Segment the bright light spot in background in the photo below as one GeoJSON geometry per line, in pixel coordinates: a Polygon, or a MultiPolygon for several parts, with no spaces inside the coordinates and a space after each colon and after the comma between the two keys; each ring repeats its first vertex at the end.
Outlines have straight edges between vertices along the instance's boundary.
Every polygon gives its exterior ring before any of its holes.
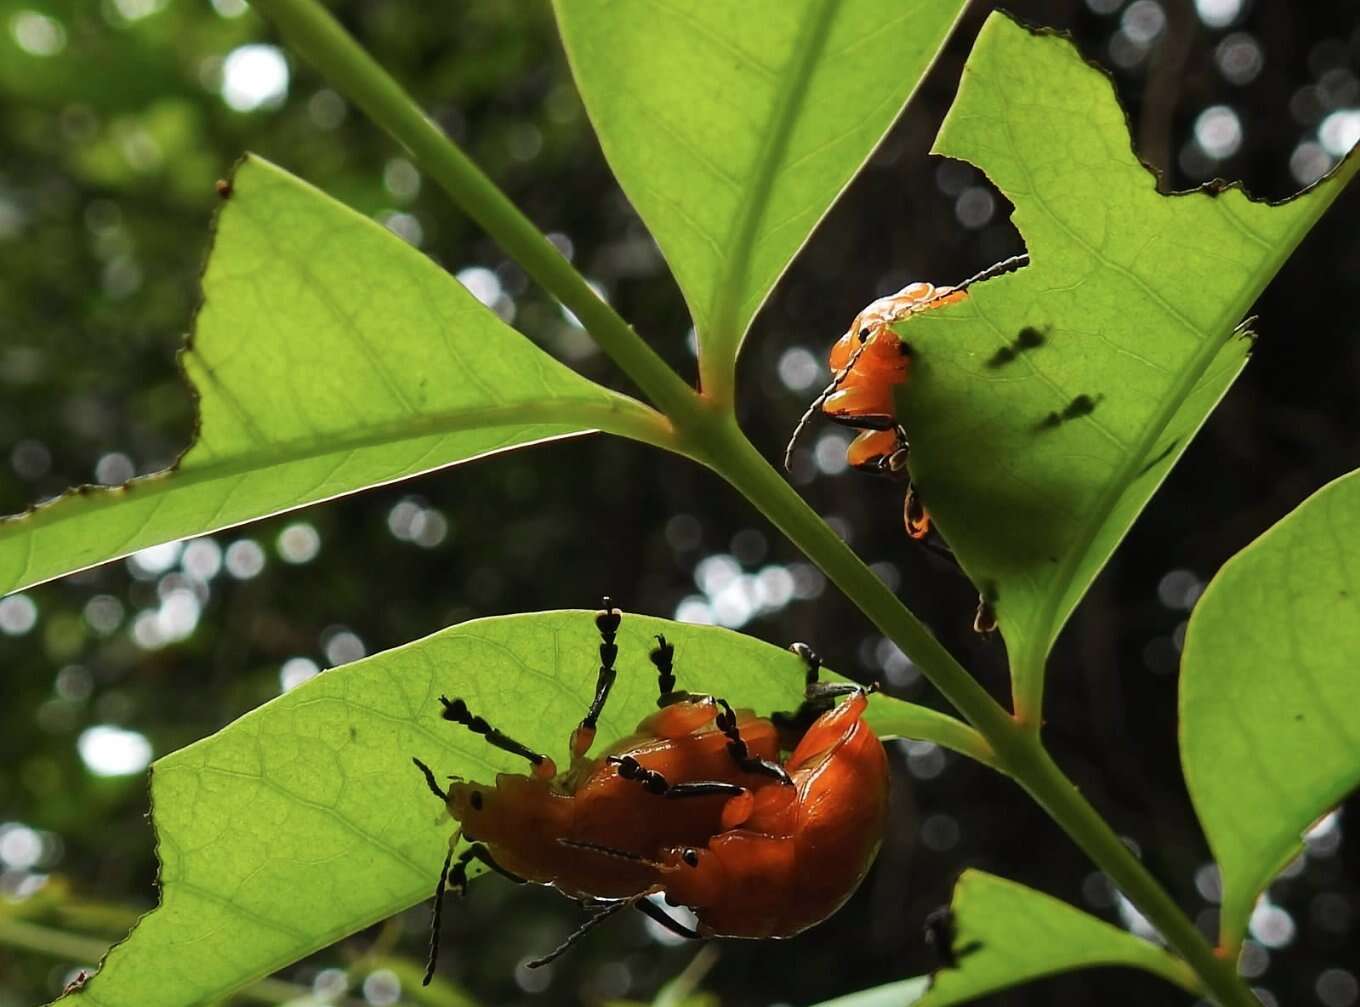
{"type": "Polygon", "coordinates": [[[407,541],[426,548],[434,548],[444,542],[449,532],[448,521],[441,512],[425,506],[419,498],[405,498],[394,505],[388,516],[388,527],[393,536],[402,541],[407,541]]]}
{"type": "Polygon", "coordinates": [[[1210,28],[1220,28],[1228,26],[1239,16],[1242,5],[1242,0],[1195,0],[1195,5],[1201,21],[1210,28]]]}
{"type": "Polygon", "coordinates": [[[398,1002],[401,995],[401,982],[395,973],[386,969],[378,969],[368,975],[361,986],[365,999],[376,1007],[387,1007],[398,1002]]]}
{"type": "Polygon", "coordinates": [[[1160,933],[1156,929],[1142,914],[1124,894],[1116,890],[1115,895],[1117,912],[1122,922],[1127,930],[1147,940],[1163,943],[1160,933]]]}
{"type": "Polygon", "coordinates": [[[959,195],[955,204],[955,214],[960,224],[971,229],[978,229],[984,226],[991,220],[995,210],[995,200],[990,191],[980,186],[970,186],[959,195]]]}
{"type": "Polygon", "coordinates": [[[396,211],[388,211],[378,215],[378,221],[391,232],[414,247],[420,247],[424,239],[423,228],[416,216],[408,213],[396,211]]]}
{"type": "Polygon", "coordinates": [[[247,11],[248,7],[246,0],[211,0],[213,8],[221,16],[225,18],[235,18],[241,16],[247,11]]]}
{"type": "Polygon", "coordinates": [[[337,666],[361,659],[366,655],[365,646],[358,636],[351,631],[342,628],[329,631],[323,634],[323,648],[327,659],[331,666],[337,666]]]}
{"type": "Polygon", "coordinates": [[[1243,135],[1241,123],[1235,111],[1227,106],[1217,105],[1205,109],[1196,119],[1193,128],[1195,139],[1203,151],[1211,157],[1220,160],[1230,157],[1237,152],[1241,145],[1243,135]]]}
{"type": "Polygon", "coordinates": [[[152,759],[152,748],[146,737],[137,732],[108,725],[96,725],[82,732],[77,742],[78,751],[87,768],[96,775],[105,777],[129,775],[140,772],[145,769],[152,759]]]}
{"type": "Polygon", "coordinates": [[[1267,948],[1274,949],[1285,948],[1293,942],[1296,932],[1296,927],[1292,917],[1286,910],[1270,902],[1267,897],[1263,896],[1258,900],[1249,920],[1248,927],[1253,937],[1267,948]]]}
{"type": "Polygon", "coordinates": [[[333,130],[342,124],[347,114],[347,107],[343,99],[334,90],[322,89],[314,94],[307,104],[309,116],[316,127],[323,130],[333,130]]]}
{"type": "Polygon", "coordinates": [[[1315,990],[1319,1000],[1327,1007],[1352,1007],[1360,996],[1360,984],[1352,973],[1340,968],[1328,968],[1321,972],[1316,981],[1315,990]]]}
{"type": "Polygon", "coordinates": [[[285,527],[280,533],[275,544],[282,559],[291,564],[301,564],[309,562],[318,555],[321,544],[320,537],[314,526],[306,522],[296,522],[285,527]]]}
{"type": "Polygon", "coordinates": [[[899,687],[910,685],[920,678],[920,672],[905,654],[889,639],[885,637],[879,639],[875,647],[874,657],[889,684],[899,687]]]}
{"type": "Polygon", "coordinates": [[[384,186],[393,197],[404,202],[412,200],[418,195],[421,184],[421,177],[412,163],[404,158],[397,157],[387,160],[383,173],[384,186]]]}
{"type": "Polygon", "coordinates": [[[726,554],[716,554],[704,558],[695,566],[694,577],[696,585],[706,594],[712,596],[724,590],[741,576],[741,566],[734,558],[726,554]]]}
{"type": "Polygon", "coordinates": [[[815,356],[804,347],[794,347],[781,354],[777,367],[778,374],[785,387],[795,391],[806,391],[815,385],[822,371],[815,356]]]}
{"type": "Polygon", "coordinates": [[[236,579],[243,580],[254,578],[265,568],[265,554],[263,549],[251,539],[241,539],[231,544],[227,549],[225,555],[225,563],[228,573],[236,579]]]}
{"type": "Polygon", "coordinates": [[[59,671],[54,682],[54,691],[61,699],[73,702],[79,702],[89,698],[93,691],[93,679],[89,672],[83,667],[76,665],[68,665],[59,671]]]}
{"type": "Polygon", "coordinates": [[[127,455],[120,452],[111,452],[100,457],[95,468],[95,478],[97,483],[103,485],[120,485],[131,479],[135,474],[135,467],[132,461],[127,455]]]}
{"type": "Polygon", "coordinates": [[[101,636],[109,636],[121,626],[124,616],[124,606],[120,599],[112,595],[102,594],[90,599],[84,607],[83,614],[86,622],[95,633],[101,636]]]}
{"type": "Polygon", "coordinates": [[[546,237],[550,243],[554,246],[565,259],[572,262],[574,255],[574,244],[569,236],[560,232],[550,232],[546,237]]]}
{"type": "Polygon", "coordinates": [[[176,575],[181,584],[163,591],[159,608],[140,612],[133,620],[131,632],[136,643],[144,649],[153,650],[183,640],[192,635],[200,618],[202,605],[196,593],[191,587],[183,586],[184,581],[176,575]]]}
{"type": "Polygon", "coordinates": [[[0,600],[0,631],[11,636],[19,636],[28,633],[37,622],[38,611],[34,602],[25,595],[15,594],[0,600]]]}
{"type": "Polygon", "coordinates": [[[304,657],[294,657],[284,662],[280,670],[280,681],[281,691],[288,692],[319,674],[320,669],[314,661],[304,657]]]}
{"type": "Polygon", "coordinates": [[[0,859],[8,868],[16,870],[27,870],[38,864],[43,854],[43,843],[40,835],[34,830],[20,823],[10,822],[0,825],[0,859]]]}
{"type": "Polygon", "coordinates": [[[1217,903],[1221,901],[1222,894],[1220,873],[1216,864],[1208,863],[1197,869],[1194,878],[1195,887],[1203,898],[1207,901],[1217,903]]]}
{"type": "Polygon", "coordinates": [[[1177,569],[1169,572],[1161,578],[1157,587],[1157,594],[1163,606],[1173,610],[1190,611],[1205,587],[1194,573],[1185,569],[1177,569]]]}
{"type": "MultiPolygon", "coordinates": [[[[572,327],[578,329],[584,329],[577,316],[563,305],[559,307],[563,316],[572,327]]],[[[600,284],[587,278],[587,283],[601,300],[608,304],[608,297],[605,288],[600,284]]],[[[697,338],[693,334],[692,328],[689,335],[693,338],[692,354],[697,354],[697,338]]]]}
{"type": "Polygon", "coordinates": [[[489,307],[493,307],[502,295],[503,289],[500,280],[494,271],[481,266],[473,266],[458,271],[454,276],[478,301],[489,307]]]}
{"type": "Polygon", "coordinates": [[[1323,817],[1305,833],[1304,840],[1307,854],[1313,858],[1325,858],[1334,855],[1339,849],[1343,838],[1340,820],[1340,809],[1338,808],[1323,817]]]}
{"type": "Polygon", "coordinates": [[[837,430],[830,430],[818,437],[814,449],[814,461],[820,471],[827,475],[837,475],[846,471],[848,467],[846,452],[850,442],[845,434],[837,430]]]}
{"type": "Polygon", "coordinates": [[[1245,978],[1258,978],[1268,970],[1270,962],[1270,953],[1260,944],[1249,938],[1243,941],[1242,948],[1239,956],[1238,971],[1245,978]]]}
{"type": "Polygon", "coordinates": [[[113,0],[114,5],[122,19],[127,22],[135,22],[155,13],[165,6],[167,0],[113,0]]]}
{"type": "Polygon", "coordinates": [[[1108,15],[1116,12],[1122,5],[1125,0],[1086,0],[1087,7],[1094,13],[1104,15],[1108,15]]]}
{"type": "Polygon", "coordinates": [[[127,559],[128,566],[135,577],[144,580],[154,579],[172,568],[178,563],[183,546],[182,542],[176,541],[150,547],[136,552],[127,559]]]}
{"type": "Polygon", "coordinates": [[[1248,84],[1258,76],[1264,65],[1264,54],[1259,44],[1252,35],[1243,32],[1236,32],[1227,36],[1220,42],[1215,51],[1215,60],[1221,74],[1231,83],[1239,86],[1248,84]]]}
{"type": "Polygon", "coordinates": [[[267,105],[277,105],[286,97],[289,81],[288,67],[282,52],[274,46],[262,44],[249,44],[233,50],[223,62],[221,95],[226,104],[236,111],[249,112],[267,105]]]}
{"type": "Polygon", "coordinates": [[[938,777],[946,767],[946,759],[942,750],[932,742],[913,740],[899,742],[905,747],[907,754],[907,764],[909,772],[918,779],[932,779],[938,777]]]}
{"type": "Polygon", "coordinates": [[[348,977],[344,970],[333,968],[327,968],[318,973],[313,982],[313,992],[317,998],[327,1003],[331,1002],[346,992],[348,988],[348,977]]]}
{"type": "Polygon", "coordinates": [[[66,32],[64,26],[57,20],[34,11],[24,10],[14,15],[11,21],[11,31],[15,41],[22,50],[33,56],[46,57],[59,53],[66,46],[66,32]]]}
{"type": "Polygon", "coordinates": [[[1291,155],[1289,164],[1291,172],[1297,182],[1303,186],[1311,185],[1323,176],[1333,165],[1332,158],[1320,144],[1310,141],[1306,141],[1299,144],[1291,155]]]}
{"type": "Polygon", "coordinates": [[[1321,123],[1318,130],[1318,136],[1324,150],[1334,157],[1342,158],[1360,141],[1360,109],[1345,109],[1330,113],[1321,123]]]}
{"type": "Polygon", "coordinates": [[[203,537],[188,542],[181,557],[181,567],[186,575],[198,581],[206,583],[215,577],[221,570],[223,562],[222,549],[214,539],[203,537]]]}
{"type": "Polygon", "coordinates": [[[1165,14],[1160,4],[1153,0],[1137,0],[1125,10],[1120,23],[1122,32],[1137,46],[1144,47],[1153,42],[1164,30],[1166,22],[1165,14]]]}

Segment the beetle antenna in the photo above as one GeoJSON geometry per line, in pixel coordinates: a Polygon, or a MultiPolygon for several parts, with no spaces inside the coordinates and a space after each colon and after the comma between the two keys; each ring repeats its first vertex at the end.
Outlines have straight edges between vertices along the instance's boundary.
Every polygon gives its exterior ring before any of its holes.
{"type": "Polygon", "coordinates": [[[854,367],[867,345],[867,341],[863,341],[856,348],[847,362],[833,377],[831,381],[814,400],[800,418],[786,447],[784,459],[784,469],[791,472],[792,454],[797,441],[812,418],[825,402],[839,387],[854,367]]]}
{"type": "Polygon", "coordinates": [[[1029,264],[1030,258],[1027,251],[1010,257],[987,267],[958,284],[939,293],[941,297],[954,292],[961,292],[975,284],[1013,271],[1029,264]]]}
{"type": "Polygon", "coordinates": [[[435,891],[431,923],[431,932],[427,966],[422,982],[422,986],[428,986],[434,974],[437,962],[443,898],[453,856],[452,844],[445,859],[435,891]]]}
{"type": "Polygon", "coordinates": [[[638,903],[642,896],[636,896],[614,902],[590,917],[573,932],[556,948],[547,954],[526,963],[527,968],[539,968],[554,961],[568,950],[591,930],[622,909],[629,907],[638,903]]]}
{"type": "Polygon", "coordinates": [[[659,862],[649,859],[639,854],[594,843],[560,838],[555,841],[560,845],[568,847],[586,850],[608,856],[642,864],[658,869],[662,866],[659,862]]]}
{"type": "Polygon", "coordinates": [[[430,790],[443,801],[447,802],[448,796],[446,792],[439,786],[433,773],[429,767],[416,757],[412,757],[412,761],[420,770],[424,775],[425,780],[430,790]]]}

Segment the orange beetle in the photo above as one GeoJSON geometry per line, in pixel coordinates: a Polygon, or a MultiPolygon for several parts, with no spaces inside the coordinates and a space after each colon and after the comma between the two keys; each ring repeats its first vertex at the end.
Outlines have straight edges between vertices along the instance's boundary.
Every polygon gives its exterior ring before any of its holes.
{"type": "MultiPolygon", "coordinates": [[[[909,446],[905,431],[896,421],[894,388],[908,380],[911,364],[911,347],[892,332],[890,326],[916,313],[960,301],[967,296],[963,290],[916,281],[890,296],[875,300],[855,317],[848,331],[834,344],[828,361],[837,378],[833,382],[834,390],[825,396],[820,407],[833,420],[861,430],[847,450],[847,462],[857,470],[904,477],[909,446]]],[[[909,481],[904,508],[904,521],[908,534],[917,540],[929,533],[930,520],[909,481]]]]}
{"type": "Polygon", "coordinates": [[[702,847],[672,847],[661,860],[661,884],[668,902],[693,909],[699,918],[698,936],[762,938],[793,936],[831,916],[857,888],[875,858],[883,837],[888,801],[888,765],[882,744],[862,718],[868,702],[868,690],[859,689],[846,701],[824,714],[813,724],[784,765],[793,780],[793,787],[766,787],[755,793],[750,813],[702,847]]]}
{"type": "Polygon", "coordinates": [[[621,900],[651,889],[657,882],[656,868],[647,862],[672,845],[705,843],[752,803],[752,794],[770,783],[787,790],[792,781],[777,761],[780,740],[774,723],[747,710],[733,711],[724,700],[674,690],[673,647],[661,636],[650,657],[658,672],[659,710],[596,758],[586,757],[615,677],[616,635],[622,616],[607,598],[595,621],[601,635],[600,664],[594,701],[569,741],[573,764],[560,774],[553,761],[498,731],[459,700],[440,696],[443,719],[464,725],[497,747],[529,760],[531,774],[500,773],[492,785],[459,780],[443,790],[427,765],[412,759],[460,827],[453,835],[436,890],[427,984],[434,972],[443,891],[465,889],[469,865],[475,860],[518,883],[547,884],[578,900],[621,900]],[[638,783],[666,797],[639,814],[639,805],[652,798],[639,791],[638,783]],[[453,851],[461,837],[473,842],[455,858],[453,851]],[[616,856],[591,849],[606,845],[616,856]]]}
{"type": "MultiPolygon", "coordinates": [[[[817,682],[819,661],[806,645],[793,645],[808,667],[807,700],[797,715],[776,715],[772,720],[786,728],[807,727],[784,765],[793,786],[764,786],[728,801],[723,816],[725,828],[703,844],[673,844],[654,861],[602,844],[563,843],[655,869],[656,883],[648,890],[611,904],[581,927],[551,953],[529,964],[534,967],[552,961],[590,929],[619,909],[634,905],[658,922],[684,937],[789,938],[826,919],[848,900],[867,873],[883,840],[888,802],[888,764],[882,744],[863,718],[871,688],[849,685],[824,685],[817,682]],[[698,918],[698,930],[684,926],[645,898],[662,893],[669,905],[691,908],[698,918]],[[851,694],[844,703],[827,708],[837,694],[851,694]]],[[[637,807],[650,814],[650,803],[637,807]]]]}
{"type": "MultiPolygon", "coordinates": [[[[907,479],[908,438],[895,413],[894,388],[906,382],[911,372],[912,348],[891,330],[891,326],[917,313],[962,301],[971,285],[1028,263],[1028,254],[1020,254],[989,267],[956,286],[936,286],[923,282],[913,282],[891,295],[873,301],[856,316],[846,333],[834,344],[828,358],[834,379],[811,405],[798,424],[785,452],[785,468],[790,467],[794,443],[813,414],[819,409],[832,419],[861,431],[847,448],[847,462],[854,469],[907,479]]],[[[903,520],[910,537],[923,540],[930,531],[930,519],[908,477],[903,520]]]]}

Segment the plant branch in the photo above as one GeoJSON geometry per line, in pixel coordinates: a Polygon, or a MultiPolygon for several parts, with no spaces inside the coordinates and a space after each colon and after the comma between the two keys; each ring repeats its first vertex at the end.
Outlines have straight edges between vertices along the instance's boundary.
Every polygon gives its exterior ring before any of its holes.
{"type": "Polygon", "coordinates": [[[442,188],[533,278],[569,309],[606,353],[624,370],[656,407],[679,426],[702,410],[700,398],[594,290],[535,226],[457,146],[451,142],[392,77],[345,31],[317,0],[252,0],[252,5],[272,22],[291,47],[313,65],[334,88],[355,104],[409,152],[419,168],[442,188]]]}
{"type": "Polygon", "coordinates": [[[1198,930],[1054,762],[1038,736],[994,701],[954,658],[753,447],[732,422],[719,442],[705,442],[705,450],[695,453],[753,503],[841,589],[880,630],[903,650],[976,730],[996,755],[988,763],[1016,780],[1137,907],[1164,936],[1223,1007],[1259,1007],[1259,1003],[1235,971],[1234,962],[1219,958],[1198,930]]]}

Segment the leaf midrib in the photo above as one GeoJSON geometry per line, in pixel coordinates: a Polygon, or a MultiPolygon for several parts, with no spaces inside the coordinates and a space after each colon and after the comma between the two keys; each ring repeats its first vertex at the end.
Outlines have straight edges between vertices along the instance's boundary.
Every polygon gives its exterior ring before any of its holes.
{"type": "Polygon", "coordinates": [[[813,70],[830,34],[829,26],[839,8],[838,0],[821,0],[816,12],[806,18],[792,54],[779,78],[775,107],[762,138],[755,164],[727,241],[718,283],[715,288],[709,322],[718,366],[728,368],[734,355],[733,349],[743,333],[736,331],[736,316],[743,300],[742,288],[749,272],[756,233],[768,210],[776,171],[782,163],[799,109],[813,74],[813,70]]]}

